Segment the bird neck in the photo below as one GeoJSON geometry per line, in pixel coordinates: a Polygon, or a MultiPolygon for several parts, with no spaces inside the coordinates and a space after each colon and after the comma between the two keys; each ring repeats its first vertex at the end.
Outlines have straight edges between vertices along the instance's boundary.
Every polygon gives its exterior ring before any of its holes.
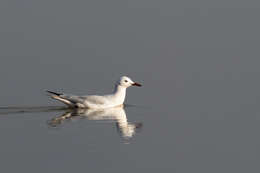
{"type": "Polygon", "coordinates": [[[117,99],[119,103],[120,101],[120,104],[124,104],[123,103],[125,99],[126,93],[126,87],[120,86],[122,85],[116,85],[114,91],[114,93],[113,93],[116,99],[116,101],[117,99]]]}

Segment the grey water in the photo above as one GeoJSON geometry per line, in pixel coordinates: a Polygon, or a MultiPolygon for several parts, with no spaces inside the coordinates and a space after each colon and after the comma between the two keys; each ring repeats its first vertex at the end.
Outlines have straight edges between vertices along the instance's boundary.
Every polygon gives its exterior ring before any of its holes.
{"type": "Polygon", "coordinates": [[[94,173],[109,172],[155,172],[202,173],[259,172],[260,150],[260,78],[260,33],[260,1],[223,0],[215,1],[191,0],[173,1],[135,0],[89,1],[47,0],[43,1],[35,0],[2,0],[0,6],[0,172],[18,172],[22,173],[35,172],[90,172],[94,173]],[[45,93],[47,89],[61,92],[77,94],[106,94],[112,92],[116,80],[123,74],[144,85],[140,88],[131,87],[127,90],[126,107],[99,112],[86,110],[68,110],[60,103],[49,98],[45,93]]]}

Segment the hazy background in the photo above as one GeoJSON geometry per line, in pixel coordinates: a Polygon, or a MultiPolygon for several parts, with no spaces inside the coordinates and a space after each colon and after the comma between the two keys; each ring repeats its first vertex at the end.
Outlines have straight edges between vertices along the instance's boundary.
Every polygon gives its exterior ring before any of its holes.
{"type": "Polygon", "coordinates": [[[102,123],[86,120],[69,123],[53,131],[45,122],[63,112],[48,112],[0,115],[0,172],[7,172],[155,172],[196,172],[200,173],[217,172],[259,172],[259,130],[260,110],[259,106],[260,84],[259,76],[260,50],[260,1],[224,0],[216,1],[192,0],[162,1],[150,0],[90,0],[86,1],[76,0],[72,1],[66,0],[0,0],[0,107],[61,105],[49,99],[44,92],[46,89],[70,93],[81,94],[110,93],[115,81],[122,75],[128,75],[134,80],[143,84],[143,88],[132,88],[128,90],[127,103],[136,106],[126,108],[127,117],[134,122],[142,121],[144,127],[127,145],[117,134],[114,122],[102,123]]]}

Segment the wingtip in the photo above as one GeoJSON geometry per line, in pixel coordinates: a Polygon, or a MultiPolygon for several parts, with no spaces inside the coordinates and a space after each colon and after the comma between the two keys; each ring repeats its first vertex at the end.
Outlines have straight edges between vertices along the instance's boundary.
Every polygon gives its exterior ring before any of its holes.
{"type": "Polygon", "coordinates": [[[51,91],[47,90],[45,91],[51,94],[59,96],[63,94],[62,93],[58,93],[51,91]]]}

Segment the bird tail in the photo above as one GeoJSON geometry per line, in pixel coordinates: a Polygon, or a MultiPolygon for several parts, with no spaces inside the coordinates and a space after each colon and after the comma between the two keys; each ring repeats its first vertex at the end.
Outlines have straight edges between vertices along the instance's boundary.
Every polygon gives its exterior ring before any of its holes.
{"type": "Polygon", "coordinates": [[[59,96],[63,94],[61,93],[53,92],[53,91],[46,90],[46,92],[47,92],[54,95],[59,96]]]}
{"type": "Polygon", "coordinates": [[[75,105],[70,101],[65,98],[62,98],[63,93],[62,95],[62,93],[58,93],[51,91],[47,90],[45,91],[51,94],[51,98],[58,100],[70,107],[75,107],[75,105]]]}

